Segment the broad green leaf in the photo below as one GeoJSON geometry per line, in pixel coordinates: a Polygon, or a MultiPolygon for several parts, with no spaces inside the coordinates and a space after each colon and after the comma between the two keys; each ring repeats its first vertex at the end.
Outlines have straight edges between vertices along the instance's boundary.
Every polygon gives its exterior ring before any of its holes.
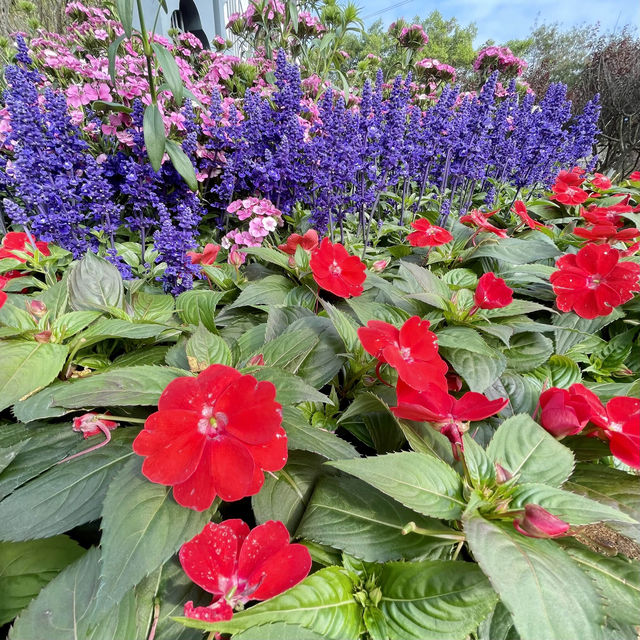
{"type": "Polygon", "coordinates": [[[191,372],[198,372],[202,371],[212,364],[221,364],[229,366],[233,365],[231,352],[225,341],[219,336],[212,333],[205,328],[201,323],[197,329],[191,336],[186,344],[186,353],[191,372]]]}
{"type": "Polygon", "coordinates": [[[151,47],[155,53],[165,79],[178,106],[182,106],[183,96],[183,84],[178,66],[173,56],[169,50],[160,43],[151,43],[151,47]]]}
{"type": "Polygon", "coordinates": [[[304,360],[319,342],[319,338],[311,328],[303,328],[293,331],[289,331],[279,335],[275,338],[263,345],[260,349],[266,365],[280,368],[291,372],[296,373],[304,360]]]}
{"type": "Polygon", "coordinates": [[[149,104],[145,109],[143,119],[143,131],[145,144],[150,162],[153,168],[157,173],[160,169],[165,149],[166,139],[165,130],[162,116],[158,108],[155,104],[149,104]]]}
{"type": "Polygon", "coordinates": [[[0,325],[4,333],[0,334],[3,338],[29,331],[33,331],[37,328],[33,317],[23,308],[16,306],[19,303],[10,297],[0,310],[0,325]]]}
{"type": "Polygon", "coordinates": [[[510,407],[514,414],[523,413],[533,414],[538,403],[540,394],[542,393],[542,382],[528,375],[522,375],[512,371],[508,370],[501,375],[500,380],[510,402],[510,407]]]}
{"type": "Polygon", "coordinates": [[[153,294],[140,291],[134,295],[133,306],[134,317],[137,322],[158,322],[163,323],[169,321],[173,315],[175,303],[174,297],[170,295],[153,294]]]}
{"type": "Polygon", "coordinates": [[[498,259],[509,264],[523,265],[559,256],[561,253],[552,241],[540,232],[534,232],[525,239],[511,238],[483,241],[473,253],[473,258],[485,257],[498,259]]]}
{"type": "Polygon", "coordinates": [[[167,353],[170,347],[165,346],[147,347],[130,351],[119,356],[112,361],[112,367],[128,367],[148,365],[164,365],[167,353]]]}
{"type": "Polygon", "coordinates": [[[52,332],[59,342],[71,337],[80,331],[84,329],[90,324],[101,316],[103,312],[97,311],[76,311],[66,313],[58,317],[51,326],[52,332]]]}
{"type": "Polygon", "coordinates": [[[140,459],[135,459],[121,469],[107,491],[102,510],[102,583],[105,590],[116,603],[125,593],[172,556],[182,544],[198,533],[211,518],[213,510],[199,512],[181,507],[171,498],[171,489],[148,481],[140,472],[140,459]]]}
{"type": "Polygon", "coordinates": [[[60,380],[56,380],[51,384],[40,391],[31,395],[24,400],[19,401],[14,404],[12,408],[13,415],[21,422],[26,423],[40,419],[61,417],[72,410],[53,406],[53,398],[55,394],[59,389],[64,387],[66,383],[60,380]]]}
{"type": "Polygon", "coordinates": [[[584,496],[543,484],[527,483],[517,485],[511,498],[509,509],[523,509],[528,502],[539,505],[568,523],[574,525],[581,525],[604,521],[616,521],[640,524],[628,515],[617,509],[599,503],[584,496]]]}
{"type": "Polygon", "coordinates": [[[587,638],[591,640],[606,640],[604,631],[605,611],[602,601],[591,580],[555,541],[529,538],[518,533],[510,523],[496,524],[473,514],[463,525],[473,556],[512,615],[517,630],[523,640],[587,638]]]}
{"type": "Polygon", "coordinates": [[[347,302],[358,318],[361,324],[365,325],[371,320],[379,320],[399,327],[409,318],[409,314],[405,311],[390,305],[359,298],[348,299],[347,302]]]}
{"type": "Polygon", "coordinates": [[[72,342],[74,346],[81,343],[82,349],[110,338],[118,338],[134,340],[142,340],[156,337],[166,329],[163,325],[152,323],[135,323],[122,319],[101,317],[97,320],[72,342]]]}
{"type": "Polygon", "coordinates": [[[478,640],[521,640],[513,624],[513,620],[507,608],[499,601],[494,610],[481,624],[478,630],[478,640]]]}
{"type": "Polygon", "coordinates": [[[244,288],[238,297],[228,308],[230,309],[243,306],[255,306],[259,308],[274,305],[284,304],[287,293],[292,289],[294,285],[292,281],[280,275],[270,275],[259,280],[251,282],[244,288]]]}
{"type": "Polygon", "coordinates": [[[360,605],[354,600],[352,593],[354,585],[350,577],[339,567],[328,567],[313,574],[291,589],[273,598],[234,615],[230,622],[208,623],[186,618],[178,618],[182,623],[191,627],[224,633],[235,633],[273,622],[296,624],[320,634],[327,640],[357,640],[360,635],[362,612],[360,605]]]}
{"type": "Polygon", "coordinates": [[[54,394],[53,401],[54,405],[70,408],[120,406],[155,405],[167,385],[175,378],[186,375],[185,371],[168,367],[144,365],[131,367],[123,367],[71,381],[54,394]]]}
{"type": "Polygon", "coordinates": [[[514,299],[510,304],[505,307],[495,309],[483,310],[481,314],[490,319],[514,316],[525,315],[538,311],[544,311],[551,312],[550,308],[544,305],[525,300],[514,299]]]}
{"type": "Polygon", "coordinates": [[[328,462],[328,464],[357,477],[398,501],[405,506],[425,515],[445,519],[455,519],[459,518],[465,505],[462,495],[462,480],[450,466],[436,458],[418,452],[403,452],[362,459],[328,462]]]}
{"type": "Polygon", "coordinates": [[[297,626],[293,624],[289,624],[274,622],[274,623],[257,626],[246,630],[233,636],[234,640],[324,640],[324,636],[303,627],[297,626]]]}
{"type": "Polygon", "coordinates": [[[47,385],[53,381],[64,365],[68,350],[66,346],[50,343],[41,343],[30,341],[7,340],[0,342],[0,361],[2,365],[0,369],[0,411],[10,406],[24,397],[47,385]]]}
{"type": "Polygon", "coordinates": [[[450,270],[443,274],[442,279],[448,285],[455,290],[462,288],[467,288],[471,289],[475,288],[478,280],[478,276],[472,270],[464,268],[459,268],[450,270]]]}
{"type": "Polygon", "coordinates": [[[312,496],[296,535],[318,543],[331,546],[368,562],[382,562],[402,559],[409,560],[423,556],[453,544],[456,533],[442,525],[440,521],[426,517],[411,510],[360,480],[346,477],[325,477],[319,481],[312,496]],[[423,532],[403,534],[403,529],[412,522],[423,532]],[[453,535],[450,540],[427,535],[428,530],[444,536],[453,535]]]}
{"type": "Polygon", "coordinates": [[[0,473],[6,469],[15,459],[22,449],[26,447],[29,442],[28,438],[11,444],[5,447],[0,447],[0,473]]]}
{"type": "Polygon", "coordinates": [[[69,294],[69,300],[72,308],[76,311],[107,311],[111,308],[122,308],[124,297],[124,290],[122,277],[115,266],[89,250],[81,260],[72,265],[68,280],[69,294]]]}
{"type": "Polygon", "coordinates": [[[495,468],[493,462],[482,446],[477,442],[467,433],[463,435],[465,458],[469,473],[475,487],[481,487],[493,481],[495,477],[495,468]]]}
{"type": "Polygon", "coordinates": [[[133,17],[133,0],[116,0],[116,5],[118,17],[122,23],[123,29],[127,38],[131,38],[133,17]]]}
{"type": "Polygon", "coordinates": [[[329,398],[304,381],[299,377],[286,371],[272,367],[256,367],[254,368],[246,368],[244,371],[251,374],[258,380],[263,380],[272,382],[275,386],[277,391],[276,400],[284,406],[308,401],[315,402],[330,403],[329,398]]]}
{"type": "Polygon", "coordinates": [[[22,613],[14,624],[9,635],[9,640],[33,640],[46,638],[46,640],[87,640],[85,636],[79,636],[78,631],[84,618],[89,614],[98,591],[99,562],[99,549],[91,548],[78,560],[68,567],[49,583],[22,613]]]}
{"type": "Polygon", "coordinates": [[[438,342],[439,347],[446,347],[456,349],[461,348],[474,353],[490,357],[495,357],[496,353],[475,330],[467,327],[455,326],[451,326],[437,332],[438,342]]]}
{"type": "Polygon", "coordinates": [[[504,421],[494,435],[487,449],[487,453],[492,459],[514,475],[518,474],[520,483],[537,482],[555,486],[559,486],[567,480],[573,470],[574,460],[572,452],[561,444],[526,414],[518,414],[504,421]]]}
{"type": "Polygon", "coordinates": [[[56,465],[20,487],[0,503],[0,540],[17,541],[45,538],[70,530],[74,527],[96,519],[100,516],[103,500],[109,485],[127,460],[134,456],[131,446],[132,436],[127,429],[114,431],[111,443],[106,446],[75,459],[56,465]]]}
{"type": "Polygon", "coordinates": [[[195,289],[197,290],[186,291],[179,295],[176,301],[176,309],[181,319],[188,324],[199,325],[201,322],[205,327],[211,331],[216,331],[216,326],[214,320],[216,311],[216,307],[224,295],[224,292],[213,291],[205,289],[195,289]]]}
{"type": "Polygon", "coordinates": [[[188,187],[193,191],[198,191],[198,183],[194,167],[191,161],[180,145],[169,139],[165,140],[165,149],[175,169],[184,180],[188,187]]]}
{"type": "Polygon", "coordinates": [[[507,366],[511,369],[518,372],[527,372],[546,363],[553,352],[553,344],[551,340],[539,333],[530,332],[517,334],[511,338],[510,347],[504,352],[507,359],[507,366]]]}
{"type": "Polygon", "coordinates": [[[37,298],[45,304],[52,317],[56,318],[61,315],[66,311],[68,305],[69,291],[68,285],[69,271],[67,270],[64,274],[61,280],[41,293],[37,298]]]}
{"type": "Polygon", "coordinates": [[[556,354],[561,355],[565,354],[571,347],[597,333],[600,329],[618,319],[624,315],[619,311],[614,309],[610,315],[589,320],[581,318],[572,312],[566,313],[562,313],[554,317],[553,322],[558,328],[555,338],[556,346],[556,354]]]}
{"type": "Polygon", "coordinates": [[[49,582],[66,566],[77,559],[84,551],[78,543],[63,535],[46,539],[23,542],[4,542],[0,543],[0,608],[0,625],[12,620],[39,592],[49,582]]]}
{"type": "Polygon", "coordinates": [[[342,340],[347,351],[363,356],[364,352],[357,334],[358,325],[351,317],[336,307],[325,301],[322,301],[322,305],[327,313],[335,328],[342,340]]]}
{"type": "Polygon", "coordinates": [[[488,580],[476,564],[464,562],[444,561],[423,561],[410,563],[387,563],[382,569],[379,582],[382,593],[380,607],[386,620],[390,640],[465,640],[494,607],[497,597],[488,580]]]}
{"type": "Polygon", "coordinates": [[[581,382],[582,376],[580,368],[571,358],[561,355],[552,355],[549,359],[545,366],[539,368],[532,372],[536,377],[547,384],[547,387],[554,387],[567,388],[573,384],[581,382]]]}
{"type": "Polygon", "coordinates": [[[259,493],[252,497],[251,502],[256,521],[261,524],[269,520],[277,520],[283,522],[289,531],[293,533],[296,529],[305,510],[317,479],[321,475],[324,458],[312,453],[300,451],[291,451],[287,463],[283,470],[274,473],[275,477],[271,475],[267,475],[263,486],[259,493]]]}
{"type": "Polygon", "coordinates": [[[458,374],[463,377],[470,390],[481,393],[494,383],[502,374],[506,367],[506,358],[499,352],[495,350],[491,353],[478,354],[468,350],[464,347],[458,348],[446,348],[442,347],[442,354],[458,374]]]}
{"type": "Polygon", "coordinates": [[[248,255],[254,255],[262,261],[277,265],[278,266],[283,268],[288,271],[292,271],[292,268],[289,264],[289,256],[281,251],[267,247],[245,247],[242,251],[248,255]]]}
{"type": "Polygon", "coordinates": [[[352,445],[333,433],[324,429],[310,425],[308,421],[298,408],[285,406],[283,410],[283,420],[282,425],[287,433],[288,445],[289,449],[310,451],[331,460],[346,458],[356,458],[360,456],[352,445]]]}
{"type": "Polygon", "coordinates": [[[435,295],[443,299],[450,299],[451,293],[448,285],[429,270],[407,261],[401,261],[398,273],[405,281],[412,284],[411,292],[416,293],[424,292],[435,295]]]}
{"type": "Polygon", "coordinates": [[[640,600],[640,564],[638,560],[632,561],[620,555],[613,557],[605,557],[590,550],[581,545],[574,543],[568,546],[567,551],[578,565],[590,576],[606,603],[607,615],[622,623],[640,625],[640,608],[638,604],[640,600]]]}

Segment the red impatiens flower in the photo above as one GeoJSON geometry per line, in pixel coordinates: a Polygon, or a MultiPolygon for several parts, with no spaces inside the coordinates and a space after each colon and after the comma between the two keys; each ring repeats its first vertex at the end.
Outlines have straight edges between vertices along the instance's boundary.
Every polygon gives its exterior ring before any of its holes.
{"type": "Polygon", "coordinates": [[[363,288],[362,284],[366,278],[365,265],[357,256],[349,255],[345,248],[339,243],[333,244],[328,238],[324,238],[319,246],[313,252],[310,261],[310,266],[315,280],[319,287],[344,298],[361,295],[363,288]]]}
{"type": "Polygon", "coordinates": [[[572,388],[574,384],[570,390],[553,387],[548,389],[542,393],[539,400],[541,409],[540,422],[544,429],[556,437],[562,437],[579,433],[585,427],[592,415],[592,409],[590,404],[583,394],[572,388]]]}
{"type": "Polygon", "coordinates": [[[473,210],[468,214],[460,217],[459,221],[463,224],[468,224],[477,227],[477,231],[485,231],[493,233],[501,238],[507,238],[507,230],[496,227],[488,222],[488,218],[494,215],[499,210],[497,209],[490,212],[484,213],[478,210],[473,210]]]}
{"type": "Polygon", "coordinates": [[[470,313],[471,316],[478,308],[485,309],[493,309],[506,307],[513,302],[513,290],[507,286],[504,280],[498,277],[492,272],[487,272],[480,277],[474,295],[474,307],[470,313]]]}
{"type": "Polygon", "coordinates": [[[429,385],[425,391],[418,392],[399,379],[397,387],[397,406],[390,408],[397,417],[415,421],[425,421],[430,423],[451,441],[455,456],[458,448],[462,449],[462,434],[468,430],[468,422],[483,420],[501,411],[510,402],[505,398],[490,400],[482,394],[475,392],[467,392],[459,400],[452,396],[435,385],[429,385]]]}
{"type": "Polygon", "coordinates": [[[256,527],[252,530],[240,519],[230,519],[218,524],[212,523],[206,524],[202,532],[181,547],[179,554],[180,563],[191,580],[206,591],[214,595],[212,604],[205,607],[194,607],[192,600],[185,604],[184,613],[188,617],[209,622],[232,619],[234,607],[250,600],[267,600],[296,585],[308,575],[312,562],[310,553],[303,544],[290,544],[289,534],[283,523],[278,521],[269,521],[256,527]]]}
{"type": "Polygon", "coordinates": [[[426,246],[433,247],[442,245],[450,242],[453,238],[452,234],[448,231],[441,227],[436,225],[432,225],[426,218],[421,218],[411,223],[411,227],[416,230],[408,235],[407,239],[412,247],[422,247],[426,246]]]}
{"type": "Polygon", "coordinates": [[[226,501],[233,501],[258,493],[264,481],[263,470],[274,471],[282,469],[287,459],[287,437],[282,425],[281,405],[275,401],[276,390],[272,382],[258,381],[251,375],[243,375],[232,367],[214,363],[196,377],[180,377],[170,382],[160,397],[157,411],[147,418],[144,428],[134,440],[133,448],[136,453],[146,457],[142,467],[143,474],[152,482],[172,486],[175,500],[183,506],[201,511],[210,507],[216,495],[226,501]]]}
{"type": "Polygon", "coordinates": [[[78,417],[73,418],[73,431],[80,432],[82,433],[85,439],[98,434],[103,433],[107,430],[114,430],[118,425],[118,423],[107,419],[97,418],[98,414],[91,412],[78,417]]]}
{"type": "Polygon", "coordinates": [[[611,180],[603,174],[599,173],[595,173],[594,178],[590,181],[593,186],[599,189],[604,190],[611,188],[612,184],[611,180]]]}
{"type": "Polygon", "coordinates": [[[514,206],[512,210],[522,221],[525,224],[530,228],[535,230],[536,229],[545,228],[546,226],[541,223],[536,221],[528,214],[526,206],[524,202],[520,200],[516,200],[514,203],[514,206]]]}
{"type": "Polygon", "coordinates": [[[618,396],[609,400],[605,407],[598,396],[581,384],[577,383],[570,386],[570,392],[581,396],[589,403],[591,410],[590,422],[597,427],[595,435],[608,440],[612,455],[626,464],[634,468],[640,468],[640,399],[624,396],[618,396]]]}
{"type": "Polygon", "coordinates": [[[578,227],[574,229],[574,235],[594,243],[604,243],[611,244],[617,242],[633,242],[634,239],[640,236],[640,231],[636,229],[625,229],[619,230],[614,224],[596,224],[589,228],[578,227]]]}
{"type": "Polygon", "coordinates": [[[640,291],[640,265],[630,262],[619,262],[619,251],[606,244],[600,245],[587,244],[576,254],[567,254],[558,259],[556,265],[558,269],[549,278],[557,297],[556,302],[559,309],[564,312],[573,311],[581,317],[589,319],[610,314],[613,309],[631,299],[634,291],[640,291]]]}
{"type": "Polygon", "coordinates": [[[519,517],[514,520],[514,526],[520,533],[526,536],[536,538],[556,538],[565,536],[570,529],[570,525],[559,518],[553,515],[539,505],[529,503],[524,506],[524,513],[519,517]]]}
{"type": "Polygon", "coordinates": [[[624,222],[621,213],[628,213],[633,211],[633,207],[627,204],[621,203],[607,207],[599,207],[595,205],[591,205],[586,209],[582,208],[580,212],[583,218],[588,222],[595,225],[604,225],[609,224],[617,226],[621,226],[624,222]]]}
{"type": "Polygon", "coordinates": [[[583,203],[589,197],[588,193],[579,187],[585,180],[577,172],[571,171],[560,171],[552,188],[554,197],[557,201],[567,205],[575,205],[583,203]]]}
{"type": "Polygon", "coordinates": [[[449,367],[438,354],[437,336],[429,329],[430,325],[429,321],[423,321],[416,315],[406,321],[400,329],[386,322],[375,320],[368,321],[367,326],[358,329],[358,336],[365,350],[379,360],[379,364],[386,363],[397,370],[399,378],[414,389],[424,390],[431,384],[446,391],[447,387],[446,374],[449,367]]]}
{"type": "Polygon", "coordinates": [[[629,177],[629,180],[635,182],[640,182],[640,171],[635,171],[631,173],[629,177]]]}
{"type": "Polygon", "coordinates": [[[314,250],[318,245],[318,234],[314,229],[310,229],[303,235],[295,233],[291,234],[287,239],[285,244],[278,245],[278,248],[285,253],[292,256],[295,255],[297,247],[301,246],[305,251],[310,252],[314,250]]]}
{"type": "Polygon", "coordinates": [[[208,243],[204,248],[202,253],[191,251],[186,252],[186,254],[190,259],[193,264],[212,265],[215,261],[220,250],[220,246],[216,245],[212,243],[208,243]]]}
{"type": "MultiPolygon", "coordinates": [[[[4,237],[0,246],[0,259],[7,258],[12,258],[24,263],[26,259],[15,252],[20,252],[32,256],[34,255],[34,249],[27,234],[23,232],[9,232],[4,237]]],[[[36,249],[45,256],[50,256],[50,251],[48,248],[48,243],[43,241],[35,241],[36,249]]]]}
{"type": "Polygon", "coordinates": [[[5,304],[8,298],[7,294],[3,291],[2,290],[9,280],[10,279],[5,277],[1,276],[0,277],[0,309],[5,304]]]}

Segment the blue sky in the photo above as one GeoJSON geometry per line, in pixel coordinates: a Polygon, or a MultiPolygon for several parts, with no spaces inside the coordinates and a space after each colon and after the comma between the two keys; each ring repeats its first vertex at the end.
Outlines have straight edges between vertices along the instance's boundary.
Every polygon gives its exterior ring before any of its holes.
{"type": "Polygon", "coordinates": [[[476,46],[491,38],[498,42],[526,36],[535,22],[560,23],[571,26],[587,22],[592,23],[599,21],[604,31],[620,30],[626,24],[640,26],[640,0],[360,0],[356,0],[367,25],[380,18],[387,24],[400,17],[411,18],[417,15],[425,16],[437,8],[446,18],[455,17],[463,24],[475,22],[478,27],[476,46]]]}

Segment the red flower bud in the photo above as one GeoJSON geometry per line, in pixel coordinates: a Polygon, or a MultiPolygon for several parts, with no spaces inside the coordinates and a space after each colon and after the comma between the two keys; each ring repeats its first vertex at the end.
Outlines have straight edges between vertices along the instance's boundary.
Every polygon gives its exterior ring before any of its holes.
{"type": "Polygon", "coordinates": [[[514,526],[520,533],[526,536],[536,538],[555,538],[567,535],[570,525],[538,505],[529,503],[525,505],[524,512],[522,515],[514,520],[514,526]]]}
{"type": "Polygon", "coordinates": [[[40,318],[44,316],[47,312],[47,308],[45,304],[38,300],[31,300],[26,302],[26,306],[27,310],[30,314],[36,318],[40,318]]]}
{"type": "Polygon", "coordinates": [[[41,343],[46,343],[50,342],[52,333],[50,330],[46,330],[34,335],[34,339],[38,342],[41,343]]]}
{"type": "Polygon", "coordinates": [[[544,429],[556,437],[562,437],[579,433],[585,426],[591,417],[593,412],[590,404],[585,396],[579,392],[552,387],[543,392],[540,397],[540,403],[541,411],[540,422],[544,429]]]}
{"type": "Polygon", "coordinates": [[[513,478],[513,474],[512,474],[499,464],[494,462],[495,471],[496,475],[496,484],[500,485],[504,484],[513,478]]]}
{"type": "Polygon", "coordinates": [[[252,356],[249,360],[247,364],[249,365],[258,366],[264,366],[265,362],[264,359],[263,354],[259,354],[252,356]]]}
{"type": "Polygon", "coordinates": [[[493,309],[505,307],[512,303],[513,299],[513,290],[507,286],[504,280],[495,276],[494,272],[487,272],[479,280],[474,296],[474,301],[476,306],[482,309],[493,309]]]}

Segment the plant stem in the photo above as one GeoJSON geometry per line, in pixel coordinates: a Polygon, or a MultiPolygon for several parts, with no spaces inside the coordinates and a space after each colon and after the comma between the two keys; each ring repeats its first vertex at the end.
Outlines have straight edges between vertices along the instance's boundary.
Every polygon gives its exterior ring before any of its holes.
{"type": "Polygon", "coordinates": [[[463,543],[466,539],[464,533],[457,533],[452,531],[451,533],[444,533],[440,530],[425,529],[417,526],[415,522],[412,521],[403,527],[402,534],[406,535],[410,533],[432,537],[440,539],[453,540],[463,543]]]}
{"type": "Polygon", "coordinates": [[[126,417],[124,416],[116,416],[109,414],[99,414],[94,417],[97,419],[102,419],[120,422],[138,423],[143,424],[146,422],[146,419],[126,417]]]}

